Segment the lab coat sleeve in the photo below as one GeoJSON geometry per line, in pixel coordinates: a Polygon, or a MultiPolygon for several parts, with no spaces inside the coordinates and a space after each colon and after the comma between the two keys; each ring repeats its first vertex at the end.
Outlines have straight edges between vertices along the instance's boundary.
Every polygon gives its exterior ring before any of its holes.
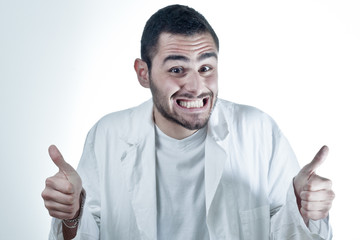
{"type": "MultiPolygon", "coordinates": [[[[86,192],[86,198],[76,237],[73,239],[82,240],[92,240],[99,239],[100,210],[99,174],[98,165],[96,158],[94,149],[95,145],[96,129],[95,125],[90,131],[87,137],[84,148],[83,152],[77,171],[82,179],[83,187],[86,192]]],[[[63,239],[62,228],[62,222],[60,219],[52,218],[51,230],[49,236],[49,240],[58,240],[63,239]]]]}
{"type": "Polygon", "coordinates": [[[305,239],[323,239],[325,240],[332,239],[332,233],[328,218],[316,221],[310,220],[309,227],[306,226],[299,212],[293,185],[293,179],[300,169],[294,153],[291,148],[287,140],[278,129],[273,135],[273,148],[271,160],[269,166],[269,171],[268,175],[269,185],[270,213],[271,217],[270,235],[270,239],[286,239],[290,240],[305,239]]]}
{"type": "MultiPolygon", "coordinates": [[[[76,237],[73,239],[78,240],[95,240],[99,239],[98,234],[99,236],[99,232],[98,228],[90,211],[84,209],[84,211],[81,220],[79,224],[78,231],[76,237]]],[[[64,239],[62,232],[62,221],[59,219],[53,218],[52,221],[52,226],[51,231],[49,235],[49,239],[52,240],[60,240],[64,239]]]]}

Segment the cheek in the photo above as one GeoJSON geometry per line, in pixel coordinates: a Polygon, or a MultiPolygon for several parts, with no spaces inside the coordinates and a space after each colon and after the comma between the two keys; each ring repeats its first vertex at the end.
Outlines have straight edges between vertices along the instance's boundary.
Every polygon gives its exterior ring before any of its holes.
{"type": "Polygon", "coordinates": [[[162,83],[161,82],[159,87],[163,90],[165,94],[171,96],[177,92],[181,89],[181,82],[177,79],[173,79],[169,77],[168,77],[162,83]]]}
{"type": "Polygon", "coordinates": [[[177,82],[170,79],[165,79],[164,81],[160,81],[156,83],[156,85],[163,99],[164,98],[169,98],[177,92],[178,92],[180,88],[177,82]]]}
{"type": "Polygon", "coordinates": [[[206,84],[208,89],[211,90],[215,95],[218,91],[218,76],[219,75],[215,74],[213,75],[206,80],[206,84]]]}

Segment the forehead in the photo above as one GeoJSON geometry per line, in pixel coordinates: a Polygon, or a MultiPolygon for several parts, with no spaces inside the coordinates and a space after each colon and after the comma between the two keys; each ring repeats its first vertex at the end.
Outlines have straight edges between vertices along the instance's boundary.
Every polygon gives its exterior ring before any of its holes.
{"type": "Polygon", "coordinates": [[[203,54],[209,52],[213,52],[217,53],[217,49],[214,41],[212,37],[209,33],[197,34],[189,36],[183,35],[166,33],[162,33],[159,38],[158,43],[156,56],[161,57],[165,57],[172,54],[179,54],[187,56],[195,55],[195,56],[203,54]]]}

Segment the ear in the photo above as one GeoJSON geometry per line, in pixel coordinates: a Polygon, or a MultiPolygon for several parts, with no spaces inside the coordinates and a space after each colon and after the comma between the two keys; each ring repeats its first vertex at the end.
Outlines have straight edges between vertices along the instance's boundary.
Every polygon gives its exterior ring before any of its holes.
{"type": "Polygon", "coordinates": [[[146,62],[138,58],[137,58],[134,63],[134,68],[136,72],[138,79],[139,83],[145,88],[149,88],[150,86],[149,72],[148,67],[146,62]]]}

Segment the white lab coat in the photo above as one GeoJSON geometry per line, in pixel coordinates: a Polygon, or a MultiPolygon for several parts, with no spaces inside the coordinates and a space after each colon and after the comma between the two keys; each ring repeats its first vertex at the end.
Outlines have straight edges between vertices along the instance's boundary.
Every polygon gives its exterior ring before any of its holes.
{"type": "MultiPolygon", "coordinates": [[[[252,107],[232,103],[219,99],[209,121],[205,147],[205,178],[206,218],[210,238],[214,240],[227,239],[243,239],[247,240],[270,239],[331,239],[331,229],[327,219],[311,221],[308,229],[304,223],[298,211],[292,183],[292,179],[300,170],[292,149],[273,120],[266,114],[252,107]]],[[[110,114],[101,119],[89,132],[78,168],[87,194],[86,201],[76,239],[118,239],[131,240],[140,239],[144,240],[157,239],[155,141],[154,123],[152,119],[153,101],[149,100],[138,107],[110,114]]],[[[60,220],[54,218],[49,239],[62,239],[60,220]]]]}

